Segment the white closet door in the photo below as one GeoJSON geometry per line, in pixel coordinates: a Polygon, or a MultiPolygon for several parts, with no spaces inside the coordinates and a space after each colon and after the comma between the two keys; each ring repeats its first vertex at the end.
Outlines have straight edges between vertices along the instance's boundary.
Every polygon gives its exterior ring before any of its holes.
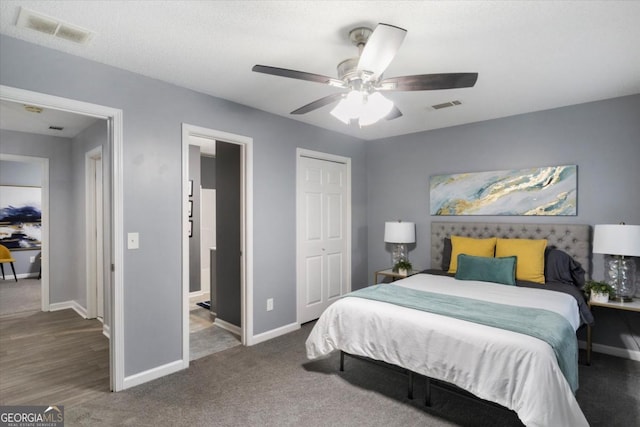
{"type": "Polygon", "coordinates": [[[318,318],[328,306],[347,291],[349,269],[347,252],[348,248],[348,238],[346,234],[348,217],[347,201],[348,187],[347,164],[300,156],[298,166],[298,246],[299,250],[297,266],[298,300],[298,315],[300,324],[318,318]]]}

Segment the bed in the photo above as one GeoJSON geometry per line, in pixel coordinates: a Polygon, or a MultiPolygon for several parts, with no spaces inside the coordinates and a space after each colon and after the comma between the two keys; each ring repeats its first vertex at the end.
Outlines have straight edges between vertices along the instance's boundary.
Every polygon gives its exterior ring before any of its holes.
{"type": "Polygon", "coordinates": [[[590,227],[586,225],[516,224],[432,222],[431,227],[431,269],[391,283],[369,286],[338,300],[325,311],[314,326],[306,342],[307,356],[312,360],[337,351],[387,363],[470,392],[477,397],[513,410],[526,426],[589,425],[574,396],[579,385],[577,377],[577,340],[575,334],[580,325],[594,322],[579,288],[589,276],[590,227]],[[463,236],[470,239],[512,239],[504,244],[526,240],[545,240],[545,284],[517,280],[516,286],[476,279],[473,274],[464,280],[462,274],[477,266],[472,262],[489,262],[490,270],[501,270],[510,257],[499,257],[493,260],[462,254],[455,275],[443,269],[443,261],[460,249],[459,239],[463,236]],[[564,269],[546,271],[559,263],[551,254],[561,255],[564,269]],[[455,241],[453,250],[446,248],[451,238],[455,241]]]}

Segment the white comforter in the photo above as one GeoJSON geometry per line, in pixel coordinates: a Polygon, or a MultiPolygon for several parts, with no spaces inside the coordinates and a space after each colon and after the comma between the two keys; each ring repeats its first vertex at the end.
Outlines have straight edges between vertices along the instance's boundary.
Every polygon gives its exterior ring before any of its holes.
{"type": "MultiPolygon", "coordinates": [[[[495,402],[515,411],[526,426],[589,426],[558,364],[553,350],[546,342],[530,336],[382,302],[348,296],[337,301],[326,310],[318,320],[306,342],[307,358],[314,359],[338,350],[387,362],[427,376],[454,384],[483,399],[495,402]]],[[[580,324],[577,304],[571,296],[557,292],[472,281],[460,281],[450,277],[419,274],[393,283],[415,289],[456,295],[525,307],[542,308],[562,314],[576,330],[580,324]]]]}

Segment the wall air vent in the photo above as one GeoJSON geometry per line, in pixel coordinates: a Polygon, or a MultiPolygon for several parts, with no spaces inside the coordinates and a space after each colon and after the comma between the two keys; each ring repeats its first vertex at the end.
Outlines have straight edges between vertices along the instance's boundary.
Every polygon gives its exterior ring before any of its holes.
{"type": "Polygon", "coordinates": [[[435,110],[437,110],[441,109],[455,106],[463,104],[460,102],[462,101],[456,100],[448,102],[434,105],[430,106],[435,110]]]}
{"type": "Polygon", "coordinates": [[[27,28],[59,38],[81,44],[87,44],[95,34],[80,27],[63,22],[59,20],[33,11],[25,8],[21,7],[19,15],[16,23],[16,27],[27,28]]]}

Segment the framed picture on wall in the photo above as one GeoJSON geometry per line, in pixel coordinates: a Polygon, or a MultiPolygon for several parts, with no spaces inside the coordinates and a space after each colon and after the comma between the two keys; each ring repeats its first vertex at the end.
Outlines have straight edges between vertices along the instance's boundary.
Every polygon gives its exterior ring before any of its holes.
{"type": "Polygon", "coordinates": [[[41,204],[42,192],[40,187],[20,186],[6,186],[2,185],[0,188],[0,243],[11,250],[35,250],[41,248],[41,229],[42,221],[41,204]]]}
{"type": "Polygon", "coordinates": [[[188,232],[188,236],[191,238],[193,235],[193,221],[191,220],[189,220],[188,232]]]}
{"type": "Polygon", "coordinates": [[[189,180],[188,195],[189,197],[193,197],[193,180],[189,180]]]}
{"type": "Polygon", "coordinates": [[[193,202],[194,201],[190,200],[188,202],[188,216],[191,217],[193,216],[193,202]]]}

